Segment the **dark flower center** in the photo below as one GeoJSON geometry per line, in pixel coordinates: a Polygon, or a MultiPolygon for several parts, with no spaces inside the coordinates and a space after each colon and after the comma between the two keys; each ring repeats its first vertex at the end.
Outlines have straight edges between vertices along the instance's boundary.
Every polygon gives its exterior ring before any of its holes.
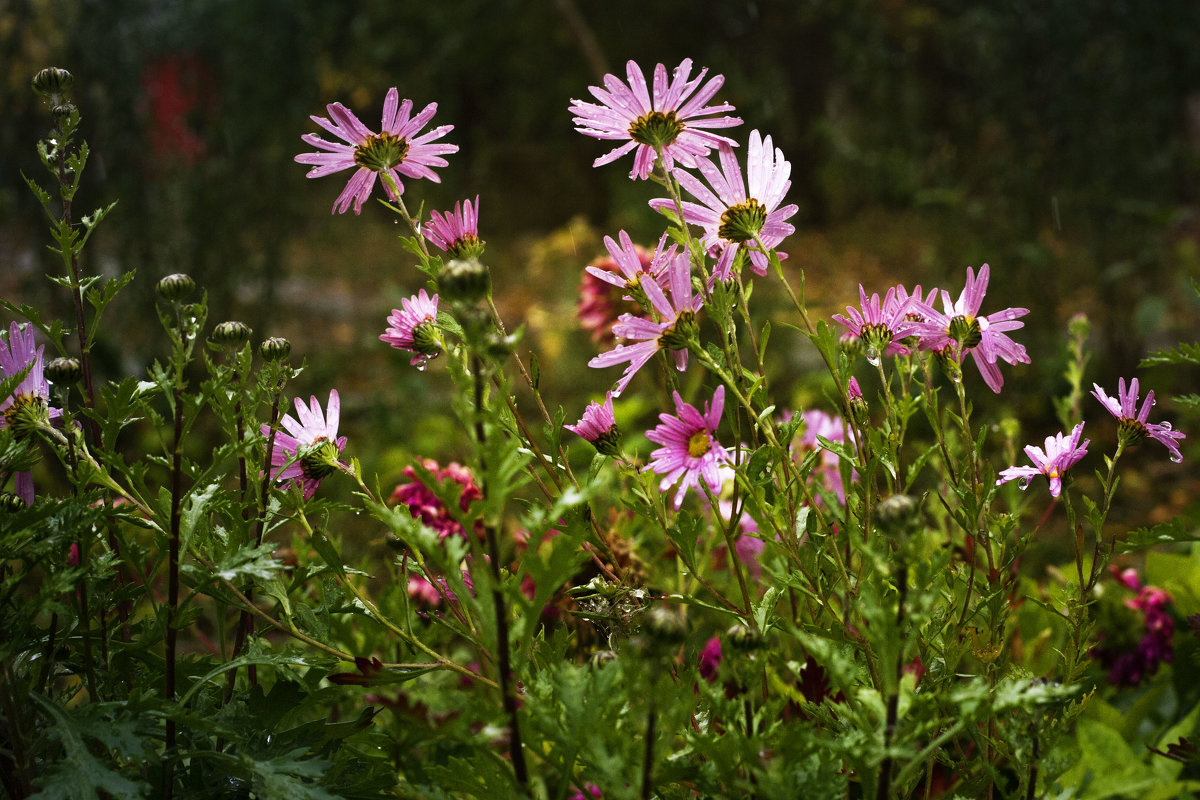
{"type": "Polygon", "coordinates": [[[1148,430],[1144,424],[1140,422],[1135,418],[1125,417],[1121,417],[1118,422],[1118,433],[1119,439],[1129,446],[1135,445],[1144,439],[1148,434],[1148,430]]]}
{"type": "Polygon", "coordinates": [[[977,346],[982,340],[982,332],[978,319],[961,316],[956,316],[951,321],[949,327],[949,335],[959,343],[962,348],[968,350],[977,346]]]}
{"type": "Polygon", "coordinates": [[[882,354],[892,342],[895,332],[887,325],[883,323],[866,323],[861,326],[860,337],[868,350],[874,350],[882,354]]]}
{"type": "Polygon", "coordinates": [[[14,396],[12,405],[3,412],[7,427],[17,436],[31,435],[49,422],[48,404],[45,398],[35,394],[19,394],[14,396]]]}
{"type": "Polygon", "coordinates": [[[450,243],[449,252],[452,257],[459,259],[463,259],[476,258],[482,254],[483,246],[476,235],[469,234],[465,234],[450,243]]]}
{"type": "Polygon", "coordinates": [[[661,346],[668,349],[677,350],[687,349],[689,345],[698,335],[698,326],[693,311],[685,310],[679,313],[677,320],[660,335],[661,346]]]}
{"type": "Polygon", "coordinates": [[[657,148],[665,147],[673,143],[684,130],[684,125],[676,117],[674,112],[663,112],[655,111],[640,117],[632,122],[629,128],[630,137],[637,143],[657,148]]]}
{"type": "Polygon", "coordinates": [[[409,143],[405,138],[386,133],[379,133],[371,136],[361,144],[355,147],[354,158],[356,164],[373,172],[381,172],[399,165],[404,161],[409,149],[409,143]]]}
{"type": "Polygon", "coordinates": [[[740,243],[754,240],[761,232],[767,219],[767,209],[755,199],[751,198],[743,202],[729,208],[722,214],[718,232],[718,236],[728,241],[740,243]]]}
{"type": "Polygon", "coordinates": [[[710,448],[710,438],[707,430],[701,429],[692,434],[688,441],[687,448],[689,456],[696,458],[701,457],[709,452],[710,448]]]}

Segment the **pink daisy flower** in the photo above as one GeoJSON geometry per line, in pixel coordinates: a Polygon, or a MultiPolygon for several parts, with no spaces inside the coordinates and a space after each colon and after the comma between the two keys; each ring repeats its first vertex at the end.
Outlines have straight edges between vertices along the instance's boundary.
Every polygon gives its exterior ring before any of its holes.
{"type": "Polygon", "coordinates": [[[982,317],[979,313],[989,280],[990,269],[988,264],[983,264],[976,276],[968,266],[966,284],[957,302],[952,303],[948,292],[941,290],[945,314],[934,311],[930,319],[921,329],[920,349],[938,351],[961,362],[963,355],[969,351],[986,384],[998,394],[1003,386],[1003,378],[997,363],[1001,359],[1010,364],[1031,363],[1023,345],[1014,342],[1006,333],[1023,327],[1024,323],[1016,320],[1030,312],[1024,308],[1010,308],[982,317]]]}
{"type": "Polygon", "coordinates": [[[706,105],[724,83],[724,76],[716,76],[701,86],[708,69],[703,69],[690,81],[691,59],[684,59],[676,69],[669,83],[664,64],[655,66],[652,94],[639,65],[631,60],[626,64],[628,85],[611,73],[604,77],[605,88],[593,86],[588,89],[600,104],[573,99],[569,110],[573,113],[577,131],[595,138],[623,142],[620,146],[593,161],[595,168],[616,160],[631,151],[635,152],[631,178],[647,179],[654,165],[660,148],[666,170],[673,170],[676,162],[691,167],[719,143],[736,144],[733,140],[708,132],[704,128],[725,128],[741,124],[741,118],[714,115],[733,110],[733,106],[725,103],[706,105]]]}
{"type": "MultiPolygon", "coordinates": [[[[271,461],[275,469],[270,477],[277,482],[292,480],[294,485],[302,489],[304,499],[310,499],[323,479],[341,467],[338,457],[347,445],[346,437],[337,437],[340,415],[340,396],[336,390],[331,390],[324,416],[316,396],[310,397],[310,404],[307,408],[299,397],[294,399],[297,416],[285,415],[280,424],[287,432],[275,430],[271,461]]],[[[272,432],[269,426],[263,424],[260,429],[264,439],[269,439],[272,432]]]]}
{"type": "Polygon", "coordinates": [[[1138,378],[1132,378],[1127,388],[1125,378],[1120,378],[1117,398],[1109,397],[1098,384],[1093,383],[1094,389],[1093,394],[1119,423],[1119,435],[1125,444],[1132,445],[1137,443],[1148,436],[1164,445],[1170,452],[1170,459],[1176,463],[1183,461],[1178,442],[1186,436],[1181,432],[1173,430],[1170,423],[1147,423],[1150,408],[1154,405],[1154,391],[1148,391],[1139,411],[1137,405],[1139,391],[1138,378]]]}
{"type": "Polygon", "coordinates": [[[603,403],[592,402],[586,408],[581,419],[574,425],[564,425],[564,428],[582,437],[594,446],[596,450],[602,454],[615,457],[620,455],[620,432],[615,420],[612,392],[608,392],[603,403]]]}
{"type": "Polygon", "coordinates": [[[684,402],[678,392],[673,393],[677,415],[660,414],[661,424],[646,433],[647,439],[662,446],[651,453],[652,460],[642,469],[663,475],[659,490],[665,492],[678,482],[679,487],[674,500],[674,508],[679,509],[688,488],[698,486],[702,478],[714,494],[721,490],[721,466],[731,464],[733,460],[731,454],[714,438],[723,412],[724,389],[722,385],[714,392],[711,408],[707,403],[703,414],[693,406],[684,402]]]}
{"type": "Polygon", "coordinates": [[[477,194],[473,205],[471,201],[456,202],[453,212],[432,212],[430,221],[423,232],[426,239],[441,250],[448,253],[455,258],[464,259],[480,256],[484,244],[478,239],[478,224],[479,198],[477,194]]]}
{"type": "Polygon", "coordinates": [[[402,309],[393,309],[388,319],[389,326],[379,339],[397,349],[406,350],[415,354],[409,363],[423,371],[429,359],[437,357],[442,349],[442,341],[437,325],[438,295],[429,296],[423,288],[417,295],[401,300],[402,309]]]}
{"type": "MultiPolygon", "coordinates": [[[[682,205],[684,221],[704,228],[703,244],[718,260],[713,272],[713,280],[729,280],[737,249],[742,247],[748,250],[753,270],[758,274],[766,274],[768,257],[758,246],[772,250],[794,231],[794,227],[785,221],[799,210],[795,203],[780,207],[790,185],[790,164],[779,149],[773,149],[770,135],[764,138],[755,129],[749,139],[746,181],[731,147],[722,143],[718,149],[721,170],[706,159],[699,160],[697,167],[711,188],[681,169],[672,172],[683,188],[700,202],[684,201],[682,205]]],[[[666,197],[650,201],[652,208],[674,210],[674,201],[666,197]]],[[[779,252],[780,259],[788,256],[779,252]]]]}
{"type": "MultiPolygon", "coordinates": [[[[458,519],[434,492],[412,466],[407,466],[402,473],[410,482],[398,485],[391,496],[391,503],[407,505],[411,516],[438,533],[439,540],[452,536],[466,537],[464,530],[458,519]]],[[[429,476],[438,487],[451,481],[459,485],[459,511],[465,514],[473,502],[481,500],[483,496],[469,469],[453,461],[442,469],[437,462],[426,458],[422,463],[429,476]]],[[[476,532],[482,535],[483,527],[480,520],[476,532]]]]}
{"type": "Polygon", "coordinates": [[[597,278],[622,289],[633,289],[638,287],[643,276],[648,275],[658,281],[665,273],[671,260],[676,255],[677,245],[666,247],[667,235],[662,236],[653,254],[647,254],[644,248],[634,244],[628,234],[623,230],[619,232],[620,245],[609,236],[604,236],[604,244],[611,258],[596,265],[586,266],[585,271],[597,278]]]}
{"type": "Polygon", "coordinates": [[[1032,445],[1024,447],[1024,451],[1035,466],[1015,466],[1004,469],[997,481],[997,486],[1015,479],[1020,479],[1020,489],[1025,490],[1028,486],[1030,479],[1039,475],[1045,475],[1049,480],[1049,487],[1052,496],[1059,497],[1062,490],[1062,477],[1066,472],[1086,455],[1090,440],[1080,441],[1084,424],[1082,422],[1075,426],[1068,437],[1061,432],[1045,439],[1045,450],[1032,445]]]}
{"type": "MultiPolygon", "coordinates": [[[[854,446],[855,438],[852,430],[848,429],[842,417],[829,414],[821,409],[812,409],[800,413],[803,423],[798,440],[793,443],[793,457],[801,463],[810,451],[820,451],[819,461],[811,476],[838,497],[839,502],[845,503],[845,489],[842,482],[840,470],[840,457],[835,453],[821,447],[820,438],[832,442],[854,446]]],[[[857,476],[857,472],[852,470],[852,476],[857,476]]],[[[852,384],[857,389],[857,380],[852,384]]],[[[858,394],[861,400],[861,389],[858,394]]]]}
{"type": "MultiPolygon", "coordinates": [[[[44,346],[36,346],[33,329],[30,325],[23,328],[15,320],[10,326],[7,342],[0,338],[0,378],[12,378],[24,372],[24,377],[19,381],[10,394],[0,401],[0,429],[9,429],[19,436],[32,434],[40,427],[49,425],[51,420],[61,418],[61,409],[49,407],[49,384],[44,375],[44,346]]],[[[35,495],[31,471],[20,471],[14,475],[15,493],[27,505],[32,505],[35,495]]]]}
{"type": "MultiPolygon", "coordinates": [[[[439,156],[456,152],[458,145],[432,143],[453,129],[453,125],[443,125],[418,136],[420,130],[431,120],[437,109],[437,103],[431,103],[415,116],[411,116],[413,104],[409,98],[400,103],[397,88],[391,88],[387,93],[383,110],[380,133],[372,132],[348,109],[336,102],[327,106],[329,118],[310,116],[315,123],[342,141],[332,142],[311,133],[301,137],[303,141],[323,152],[302,153],[294,157],[296,162],[313,166],[306,177],[316,178],[353,168],[355,172],[333,205],[333,213],[345,213],[353,205],[356,214],[361,213],[362,204],[369,198],[378,173],[387,173],[395,183],[397,193],[404,193],[401,176],[440,182],[432,167],[447,167],[447,162],[439,156]]],[[[399,199],[385,180],[385,191],[391,200],[399,199]]]]}
{"type": "Polygon", "coordinates": [[[889,289],[882,301],[877,293],[868,298],[860,283],[860,308],[846,306],[847,315],[835,315],[831,318],[844,327],[850,335],[862,340],[868,360],[876,364],[883,355],[909,354],[909,350],[900,340],[923,329],[920,323],[911,316],[925,310],[932,314],[933,310],[922,304],[917,296],[906,297],[902,302],[899,298],[897,286],[889,289]]]}
{"type": "Polygon", "coordinates": [[[669,300],[656,281],[641,279],[640,286],[657,314],[657,321],[624,313],[612,330],[617,337],[638,341],[631,345],[620,344],[612,350],[597,356],[587,363],[590,367],[603,368],[622,363],[629,364],[612,392],[613,397],[619,396],[636,372],[661,349],[670,349],[674,351],[678,371],[685,371],[688,359],[687,345],[699,330],[695,315],[702,305],[701,297],[693,297],[690,276],[690,267],[686,255],[676,255],[668,262],[667,271],[671,296],[669,300]]]}

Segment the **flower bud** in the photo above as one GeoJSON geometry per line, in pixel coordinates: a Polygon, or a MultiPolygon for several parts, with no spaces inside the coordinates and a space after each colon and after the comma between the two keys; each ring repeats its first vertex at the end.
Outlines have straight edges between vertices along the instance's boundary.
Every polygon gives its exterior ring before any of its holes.
{"type": "Polygon", "coordinates": [[[260,344],[260,354],[265,360],[276,362],[287,359],[291,351],[291,344],[287,339],[280,337],[273,337],[267,339],[260,344]]]}
{"type": "Polygon", "coordinates": [[[737,623],[730,627],[726,633],[724,638],[732,651],[747,653],[760,649],[764,643],[764,637],[760,631],[743,623],[737,623]]]}
{"type": "Polygon", "coordinates": [[[7,513],[16,513],[24,508],[25,504],[21,497],[15,494],[7,492],[0,492],[0,509],[7,513]]]}
{"type": "Polygon", "coordinates": [[[1072,316],[1068,322],[1068,332],[1073,338],[1084,339],[1090,334],[1091,324],[1089,319],[1086,314],[1081,312],[1072,316]]]}
{"type": "Polygon", "coordinates": [[[643,620],[645,632],[656,642],[664,644],[673,645],[680,643],[686,638],[687,630],[687,621],[680,612],[670,607],[662,605],[655,605],[646,612],[643,620]]]}
{"type": "Polygon", "coordinates": [[[225,321],[215,326],[209,338],[215,343],[232,347],[236,347],[248,342],[252,335],[251,327],[240,321],[225,321]]]}
{"type": "Polygon", "coordinates": [[[55,118],[66,118],[76,111],[76,106],[71,103],[63,103],[52,106],[51,112],[55,118]]]}
{"type": "Polygon", "coordinates": [[[616,660],[618,656],[613,650],[599,650],[592,655],[590,659],[591,665],[595,668],[601,667],[616,660]]]}
{"type": "Polygon", "coordinates": [[[73,76],[69,71],[55,67],[50,67],[39,71],[32,80],[32,87],[35,93],[43,97],[53,98],[70,90],[73,83],[73,76]]]}
{"type": "Polygon", "coordinates": [[[490,274],[486,266],[476,259],[454,259],[447,262],[438,278],[439,295],[455,303],[472,304],[483,298],[490,289],[490,274]]]}
{"type": "Polygon", "coordinates": [[[160,297],[169,301],[179,300],[185,297],[195,289],[195,282],[190,276],[184,273],[176,273],[162,277],[156,286],[156,290],[160,297]]]}
{"type": "Polygon", "coordinates": [[[79,360],[72,357],[60,357],[52,360],[45,365],[45,375],[50,382],[57,385],[65,385],[77,382],[82,376],[82,368],[79,360]]]}
{"type": "Polygon", "coordinates": [[[889,535],[900,535],[906,533],[918,519],[919,509],[917,502],[912,496],[905,494],[895,494],[881,501],[875,508],[875,519],[880,530],[889,535]]]}

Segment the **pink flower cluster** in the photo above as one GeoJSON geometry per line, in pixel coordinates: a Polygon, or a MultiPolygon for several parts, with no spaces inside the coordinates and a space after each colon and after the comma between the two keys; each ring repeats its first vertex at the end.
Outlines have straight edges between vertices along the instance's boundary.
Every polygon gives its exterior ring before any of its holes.
{"type": "Polygon", "coordinates": [[[877,293],[868,298],[864,288],[860,285],[860,308],[847,307],[847,315],[836,315],[832,318],[845,328],[849,334],[861,340],[869,360],[876,364],[885,355],[909,354],[912,340],[919,350],[933,352],[958,364],[970,354],[986,384],[995,392],[1000,392],[1004,381],[997,362],[1002,360],[1010,364],[1031,363],[1025,349],[1006,334],[1025,325],[1017,319],[1029,313],[1025,308],[1008,308],[985,316],[980,313],[990,276],[990,266],[984,263],[977,274],[968,267],[965,287],[956,302],[942,289],[943,310],[939,311],[931,304],[938,291],[934,289],[923,299],[920,285],[910,295],[903,286],[892,287],[881,301],[877,293]]]}
{"type": "MultiPolygon", "coordinates": [[[[420,520],[427,527],[436,531],[442,540],[450,536],[465,536],[462,525],[451,511],[421,478],[413,467],[409,466],[403,470],[403,475],[409,478],[409,482],[398,485],[391,496],[391,503],[407,505],[412,517],[420,520]]],[[[461,513],[466,513],[472,502],[482,499],[482,492],[476,484],[470,470],[458,463],[452,462],[442,469],[435,460],[425,459],[422,463],[437,485],[450,481],[457,483],[461,488],[458,505],[461,513]]]]}
{"type": "Polygon", "coordinates": [[[1156,673],[1160,664],[1173,661],[1172,639],[1175,627],[1174,620],[1166,608],[1172,601],[1171,595],[1159,587],[1142,585],[1135,569],[1131,568],[1120,570],[1115,566],[1110,568],[1119,583],[1137,596],[1124,600],[1124,606],[1142,614],[1144,630],[1134,650],[1100,644],[1091,652],[1108,671],[1108,681],[1115,686],[1135,686],[1156,673]]]}

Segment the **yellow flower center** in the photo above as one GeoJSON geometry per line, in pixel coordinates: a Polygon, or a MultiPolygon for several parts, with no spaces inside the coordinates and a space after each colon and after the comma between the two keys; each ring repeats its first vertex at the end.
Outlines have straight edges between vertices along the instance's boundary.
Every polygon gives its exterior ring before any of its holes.
{"type": "Polygon", "coordinates": [[[655,111],[640,117],[632,122],[629,128],[630,137],[640,144],[656,147],[665,147],[673,143],[684,130],[684,126],[676,117],[674,112],[663,112],[655,111]]]}
{"type": "Polygon", "coordinates": [[[742,243],[754,240],[761,232],[767,218],[767,209],[753,197],[745,201],[729,208],[722,214],[718,232],[719,237],[728,241],[742,243]]]}
{"type": "Polygon", "coordinates": [[[711,446],[708,431],[703,429],[696,432],[689,438],[687,448],[689,456],[695,458],[699,458],[709,452],[711,446]]]}

